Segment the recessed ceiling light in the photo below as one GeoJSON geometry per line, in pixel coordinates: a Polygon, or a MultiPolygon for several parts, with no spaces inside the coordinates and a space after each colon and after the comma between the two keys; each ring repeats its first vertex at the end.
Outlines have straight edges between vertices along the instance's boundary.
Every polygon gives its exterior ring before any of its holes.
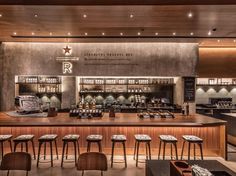
{"type": "Polygon", "coordinates": [[[17,33],[15,32],[13,32],[13,35],[17,35],[17,33]]]}
{"type": "Polygon", "coordinates": [[[176,34],[176,32],[173,32],[172,35],[175,36],[176,34]]]}
{"type": "Polygon", "coordinates": [[[195,33],[191,32],[190,35],[193,36],[194,34],[195,33]]]}
{"type": "Polygon", "coordinates": [[[34,17],[37,18],[38,16],[39,15],[35,14],[34,17]]]}
{"type": "Polygon", "coordinates": [[[212,32],[210,30],[208,33],[208,36],[211,36],[212,34],[212,32]]]}
{"type": "Polygon", "coordinates": [[[221,40],[217,40],[218,44],[220,41],[221,40]]]}
{"type": "Polygon", "coordinates": [[[103,31],[102,35],[104,36],[105,34],[103,31]]]}
{"type": "Polygon", "coordinates": [[[139,33],[138,31],[137,35],[141,35],[140,31],[139,33]]]}
{"type": "Polygon", "coordinates": [[[0,17],[2,17],[2,14],[0,14],[0,17]]]}
{"type": "Polygon", "coordinates": [[[87,15],[85,14],[83,14],[83,18],[87,18],[87,15]]]}
{"type": "Polygon", "coordinates": [[[132,14],[130,14],[130,18],[133,18],[135,16],[132,14]]]}
{"type": "Polygon", "coordinates": [[[72,33],[68,32],[67,35],[70,36],[71,34],[72,33]]]}
{"type": "Polygon", "coordinates": [[[236,41],[236,40],[234,40],[234,44],[236,41]]]}
{"type": "Polygon", "coordinates": [[[85,32],[84,35],[87,36],[88,34],[89,33],[85,32]]]}
{"type": "Polygon", "coordinates": [[[158,34],[156,31],[155,35],[157,36],[158,34]]]}
{"type": "Polygon", "coordinates": [[[30,34],[35,35],[35,33],[33,32],[30,34]]]}
{"type": "Polygon", "coordinates": [[[52,32],[50,32],[49,35],[52,36],[52,32]]]}
{"type": "Polygon", "coordinates": [[[188,18],[192,18],[193,16],[192,12],[189,12],[188,14],[188,18]]]}
{"type": "Polygon", "coordinates": [[[123,36],[123,33],[121,31],[120,35],[123,36]]]}

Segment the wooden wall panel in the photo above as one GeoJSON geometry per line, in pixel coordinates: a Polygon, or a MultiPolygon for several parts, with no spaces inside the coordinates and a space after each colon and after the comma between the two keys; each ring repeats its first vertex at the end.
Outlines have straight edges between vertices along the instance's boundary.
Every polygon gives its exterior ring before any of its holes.
{"type": "MultiPolygon", "coordinates": [[[[222,143],[224,139],[222,139],[222,135],[220,132],[221,126],[216,127],[1,127],[0,134],[7,134],[11,133],[15,136],[22,134],[35,134],[35,142],[37,147],[38,145],[37,139],[42,135],[47,134],[58,134],[59,138],[58,139],[58,145],[61,149],[62,143],[62,137],[67,134],[73,134],[73,133],[81,135],[80,141],[80,145],[84,151],[87,145],[86,140],[87,135],[92,134],[99,134],[103,135],[103,139],[102,146],[106,153],[110,154],[111,148],[111,135],[116,134],[123,134],[127,136],[127,140],[126,145],[129,154],[133,154],[134,142],[135,142],[134,137],[135,134],[147,134],[151,136],[152,140],[151,146],[156,156],[159,142],[158,136],[161,134],[168,134],[176,136],[178,139],[178,149],[180,152],[182,145],[182,135],[187,134],[191,134],[196,135],[204,139],[204,143],[203,147],[205,151],[208,151],[206,155],[214,156],[218,155],[223,156],[222,149],[224,150],[222,143]]],[[[117,145],[117,149],[118,147],[121,151],[121,145],[117,145]]],[[[168,144],[166,148],[169,148],[168,144]]]]}
{"type": "Polygon", "coordinates": [[[227,47],[223,48],[213,47],[200,47],[199,50],[199,63],[197,66],[197,75],[200,77],[212,77],[227,78],[236,77],[236,70],[235,72],[236,64],[236,47],[228,48],[227,47]]]}

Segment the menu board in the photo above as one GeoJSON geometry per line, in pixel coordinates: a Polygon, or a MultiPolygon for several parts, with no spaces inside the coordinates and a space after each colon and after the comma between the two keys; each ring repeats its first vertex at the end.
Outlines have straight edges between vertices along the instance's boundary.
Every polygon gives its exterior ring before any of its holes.
{"type": "Polygon", "coordinates": [[[195,77],[186,77],[182,78],[184,79],[184,102],[194,102],[195,100],[195,77]]]}

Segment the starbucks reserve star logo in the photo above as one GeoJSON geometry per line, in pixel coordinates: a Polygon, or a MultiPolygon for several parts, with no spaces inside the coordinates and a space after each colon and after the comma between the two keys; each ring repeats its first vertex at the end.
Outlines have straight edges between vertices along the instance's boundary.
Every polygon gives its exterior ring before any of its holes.
{"type": "Polygon", "coordinates": [[[72,74],[73,72],[73,64],[74,62],[78,62],[79,61],[79,57],[75,56],[72,55],[72,47],[71,47],[67,45],[66,46],[62,48],[62,52],[61,55],[63,56],[59,56],[55,58],[57,59],[55,60],[63,62],[62,63],[62,73],[65,74],[72,74]]]}

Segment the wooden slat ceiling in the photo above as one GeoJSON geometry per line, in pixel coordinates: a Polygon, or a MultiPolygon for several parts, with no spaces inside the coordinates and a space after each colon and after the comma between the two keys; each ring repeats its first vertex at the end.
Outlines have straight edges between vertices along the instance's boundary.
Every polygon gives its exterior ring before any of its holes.
{"type": "Polygon", "coordinates": [[[0,0],[0,5],[223,5],[236,4],[235,0],[0,0]]]}
{"type": "Polygon", "coordinates": [[[235,45],[236,33],[236,5],[184,5],[172,6],[174,5],[163,6],[49,6],[29,5],[25,6],[17,5],[0,5],[0,35],[0,41],[29,41],[62,42],[69,41],[73,42],[82,41],[118,41],[156,41],[199,42],[219,44],[225,41],[231,45],[235,45]],[[192,18],[187,17],[190,12],[193,14],[192,18]],[[217,31],[211,31],[215,27],[217,31]],[[210,30],[212,35],[208,36],[210,30]],[[129,18],[132,13],[133,18],[129,18]],[[222,42],[217,43],[218,39],[222,42]],[[189,35],[192,31],[193,35],[189,35]],[[176,33],[175,37],[172,33],[176,33]],[[86,13],[86,18],[83,17],[86,13]],[[14,31],[17,34],[14,36],[14,31]]]}

